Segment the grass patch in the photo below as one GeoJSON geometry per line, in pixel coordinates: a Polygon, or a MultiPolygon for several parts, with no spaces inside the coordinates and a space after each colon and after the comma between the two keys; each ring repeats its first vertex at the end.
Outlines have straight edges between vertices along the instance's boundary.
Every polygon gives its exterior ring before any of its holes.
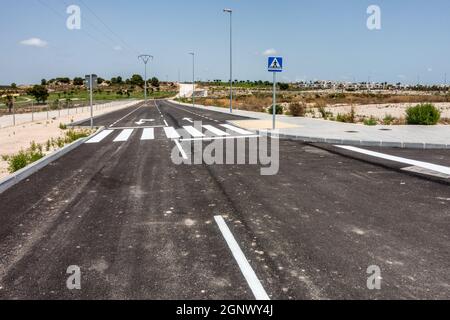
{"type": "Polygon", "coordinates": [[[372,116],[369,118],[365,118],[364,121],[364,125],[369,126],[376,126],[378,124],[376,119],[372,116]]]}

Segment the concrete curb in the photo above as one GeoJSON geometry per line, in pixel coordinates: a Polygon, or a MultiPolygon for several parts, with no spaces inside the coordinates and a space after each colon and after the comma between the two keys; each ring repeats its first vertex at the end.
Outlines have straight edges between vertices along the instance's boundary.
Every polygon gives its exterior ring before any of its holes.
{"type": "Polygon", "coordinates": [[[91,138],[99,133],[104,130],[104,126],[88,137],[82,138],[62,148],[31,164],[24,168],[1,180],[0,181],[0,194],[1,194],[13,186],[22,181],[43,168],[49,164],[60,158],[71,151],[75,149],[91,138]]]}
{"type": "Polygon", "coordinates": [[[427,150],[436,149],[450,149],[450,145],[444,144],[418,143],[401,142],[383,141],[370,141],[360,140],[338,139],[333,139],[314,137],[300,136],[296,135],[282,134],[274,134],[268,131],[264,130],[256,130],[257,134],[265,136],[270,136],[276,138],[300,141],[314,143],[322,143],[344,145],[358,146],[373,147],[388,147],[393,148],[416,149],[423,149],[427,150]]]}

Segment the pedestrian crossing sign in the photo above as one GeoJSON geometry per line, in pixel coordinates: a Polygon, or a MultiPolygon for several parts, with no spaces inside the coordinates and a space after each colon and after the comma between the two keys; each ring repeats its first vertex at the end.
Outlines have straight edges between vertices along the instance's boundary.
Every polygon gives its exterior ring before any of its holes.
{"type": "Polygon", "coordinates": [[[271,72],[282,72],[283,70],[283,58],[281,57],[269,57],[268,60],[268,71],[271,72]]]}

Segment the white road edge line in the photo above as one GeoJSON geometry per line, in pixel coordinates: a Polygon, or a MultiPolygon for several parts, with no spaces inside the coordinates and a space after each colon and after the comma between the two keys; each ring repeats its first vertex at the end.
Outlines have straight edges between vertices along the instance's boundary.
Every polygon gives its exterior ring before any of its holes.
{"type": "Polygon", "coordinates": [[[142,104],[141,106],[132,111],[123,117],[119,119],[109,126],[110,128],[113,127],[119,122],[135,112],[139,110],[144,106],[142,104]]]}
{"type": "Polygon", "coordinates": [[[234,257],[240,268],[240,269],[246,280],[256,299],[257,300],[270,300],[270,299],[257,276],[252,268],[231,232],[222,216],[215,216],[214,218],[234,257]]]}
{"type": "Polygon", "coordinates": [[[179,150],[181,155],[182,155],[183,159],[187,160],[188,159],[187,155],[183,149],[179,141],[178,140],[174,140],[176,145],[177,146],[179,150]]]}
{"type": "Polygon", "coordinates": [[[344,146],[336,145],[336,147],[355,152],[368,155],[374,157],[380,158],[392,161],[406,164],[423,168],[449,175],[450,175],[450,167],[447,167],[430,163],[409,159],[396,156],[393,156],[381,153],[368,150],[350,146],[344,146]]]}

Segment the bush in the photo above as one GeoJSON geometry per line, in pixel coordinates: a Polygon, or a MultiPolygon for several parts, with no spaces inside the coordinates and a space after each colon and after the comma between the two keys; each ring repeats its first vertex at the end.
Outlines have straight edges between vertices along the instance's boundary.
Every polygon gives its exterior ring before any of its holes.
{"type": "Polygon", "coordinates": [[[364,119],[364,125],[369,126],[373,126],[377,125],[377,120],[373,117],[372,116],[369,118],[364,119]]]}
{"type": "Polygon", "coordinates": [[[355,112],[354,108],[352,106],[351,112],[347,114],[338,114],[336,118],[336,121],[340,122],[349,123],[355,123],[356,119],[355,112]]]}
{"type": "Polygon", "coordinates": [[[291,103],[289,106],[289,111],[292,116],[297,117],[302,117],[305,115],[306,111],[306,104],[302,102],[298,102],[296,103],[291,103]]]}
{"type": "MultiPolygon", "coordinates": [[[[283,107],[280,105],[276,105],[276,114],[282,115],[283,113],[283,107]]],[[[271,106],[267,108],[267,112],[270,114],[273,114],[273,106],[271,106]]]]}
{"type": "Polygon", "coordinates": [[[386,114],[383,120],[383,124],[386,125],[390,125],[394,123],[395,119],[392,115],[387,114],[387,116],[386,114]]]}
{"type": "Polygon", "coordinates": [[[433,104],[427,103],[425,104],[420,104],[414,107],[411,107],[406,110],[406,120],[409,125],[434,125],[438,123],[442,114],[440,112],[433,104]]]}
{"type": "Polygon", "coordinates": [[[42,145],[37,144],[34,142],[32,142],[30,148],[26,150],[22,150],[17,154],[10,156],[9,155],[7,159],[8,163],[8,169],[11,174],[44,157],[44,154],[42,150],[42,145]]]}

